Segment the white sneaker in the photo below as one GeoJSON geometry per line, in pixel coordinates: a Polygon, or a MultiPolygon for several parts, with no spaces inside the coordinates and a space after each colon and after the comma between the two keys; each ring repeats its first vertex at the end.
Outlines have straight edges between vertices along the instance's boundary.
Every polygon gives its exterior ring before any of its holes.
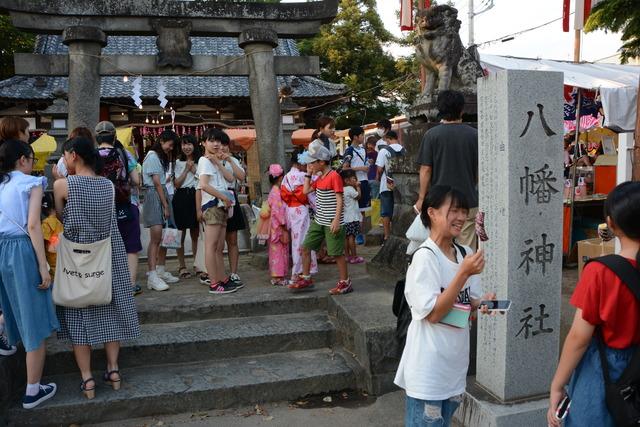
{"type": "Polygon", "coordinates": [[[169,284],[177,283],[180,279],[177,277],[173,276],[170,272],[165,271],[160,274],[157,275],[165,282],[169,284]]]}
{"type": "Polygon", "coordinates": [[[147,281],[147,286],[149,290],[164,291],[169,289],[169,287],[163,279],[159,277],[156,271],[153,271],[149,273],[147,281]]]}
{"type": "Polygon", "coordinates": [[[156,271],[159,277],[166,283],[171,284],[179,282],[179,278],[174,276],[169,272],[165,270],[164,266],[157,266],[156,271]]]}

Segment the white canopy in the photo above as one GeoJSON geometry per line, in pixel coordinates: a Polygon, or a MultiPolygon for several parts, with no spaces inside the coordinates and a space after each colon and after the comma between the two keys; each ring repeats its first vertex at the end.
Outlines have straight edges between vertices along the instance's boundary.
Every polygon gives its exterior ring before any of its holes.
{"type": "Polygon", "coordinates": [[[605,126],[631,131],[635,128],[638,88],[640,76],[640,66],[593,63],[583,63],[577,64],[569,62],[541,59],[519,58],[485,54],[480,54],[482,66],[490,72],[506,69],[552,71],[563,72],[565,85],[600,91],[605,117],[605,126]]]}

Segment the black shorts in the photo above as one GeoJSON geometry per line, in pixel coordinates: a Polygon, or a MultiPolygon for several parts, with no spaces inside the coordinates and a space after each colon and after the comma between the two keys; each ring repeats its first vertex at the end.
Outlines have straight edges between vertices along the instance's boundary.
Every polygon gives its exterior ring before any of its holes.
{"type": "Polygon", "coordinates": [[[366,210],[371,207],[371,191],[368,180],[363,180],[365,181],[360,181],[361,196],[359,200],[358,199],[359,209],[362,211],[366,210]]]}
{"type": "Polygon", "coordinates": [[[234,190],[233,192],[235,201],[235,205],[233,208],[233,216],[227,220],[226,232],[238,231],[246,229],[246,222],[239,201],[237,194],[234,190]]]}
{"type": "Polygon", "coordinates": [[[197,222],[195,198],[196,189],[192,188],[180,188],[175,191],[172,201],[175,222],[176,228],[180,230],[193,229],[197,228],[197,222]]]}
{"type": "Polygon", "coordinates": [[[352,222],[345,224],[345,229],[347,237],[348,236],[356,236],[360,234],[360,222],[358,221],[354,221],[356,222],[352,222]]]}

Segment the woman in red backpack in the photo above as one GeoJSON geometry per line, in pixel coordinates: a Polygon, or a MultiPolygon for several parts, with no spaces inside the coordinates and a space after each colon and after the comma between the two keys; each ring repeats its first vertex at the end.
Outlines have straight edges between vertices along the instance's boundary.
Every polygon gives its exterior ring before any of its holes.
{"type": "MultiPolygon", "coordinates": [[[[571,400],[571,406],[565,420],[565,427],[582,426],[615,427],[615,423],[605,401],[605,386],[598,347],[598,340],[603,337],[610,380],[616,382],[628,365],[636,348],[640,343],[640,303],[629,288],[611,269],[599,262],[590,262],[585,268],[570,301],[577,308],[571,329],[565,341],[558,367],[551,385],[550,396],[550,407],[546,416],[549,426],[558,427],[562,424],[555,415],[558,405],[566,394],[571,400]]],[[[605,203],[605,214],[608,226],[620,240],[621,246],[620,254],[637,270],[640,264],[640,182],[627,182],[617,186],[609,195],[605,203]]]]}

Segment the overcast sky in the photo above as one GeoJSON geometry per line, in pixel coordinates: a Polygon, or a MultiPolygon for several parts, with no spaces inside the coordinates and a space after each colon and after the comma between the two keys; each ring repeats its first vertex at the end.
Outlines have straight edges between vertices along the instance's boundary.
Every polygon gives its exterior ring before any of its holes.
{"type": "MultiPolygon", "coordinates": [[[[542,24],[562,16],[562,0],[537,0],[533,1],[517,0],[494,0],[495,5],[492,9],[475,17],[475,40],[477,44],[542,24]]],[[[567,33],[562,32],[562,21],[558,21],[539,29],[515,36],[515,39],[508,42],[499,42],[480,46],[480,52],[493,54],[523,57],[568,60],[573,60],[573,15],[571,21],[571,31],[567,33]]],[[[619,35],[599,31],[583,35],[581,54],[582,60],[593,61],[614,55],[622,43],[619,35]]],[[[378,10],[387,29],[397,36],[401,35],[397,13],[399,9],[400,0],[377,0],[378,10]]],[[[463,22],[460,33],[463,43],[467,46],[468,34],[468,0],[453,0],[454,5],[459,11],[459,19],[463,22]]],[[[389,51],[396,56],[406,54],[408,50],[390,46],[389,51]]],[[[475,0],[475,10],[478,11],[485,0],[475,0]]],[[[573,0],[571,9],[573,12],[573,0]]]]}

